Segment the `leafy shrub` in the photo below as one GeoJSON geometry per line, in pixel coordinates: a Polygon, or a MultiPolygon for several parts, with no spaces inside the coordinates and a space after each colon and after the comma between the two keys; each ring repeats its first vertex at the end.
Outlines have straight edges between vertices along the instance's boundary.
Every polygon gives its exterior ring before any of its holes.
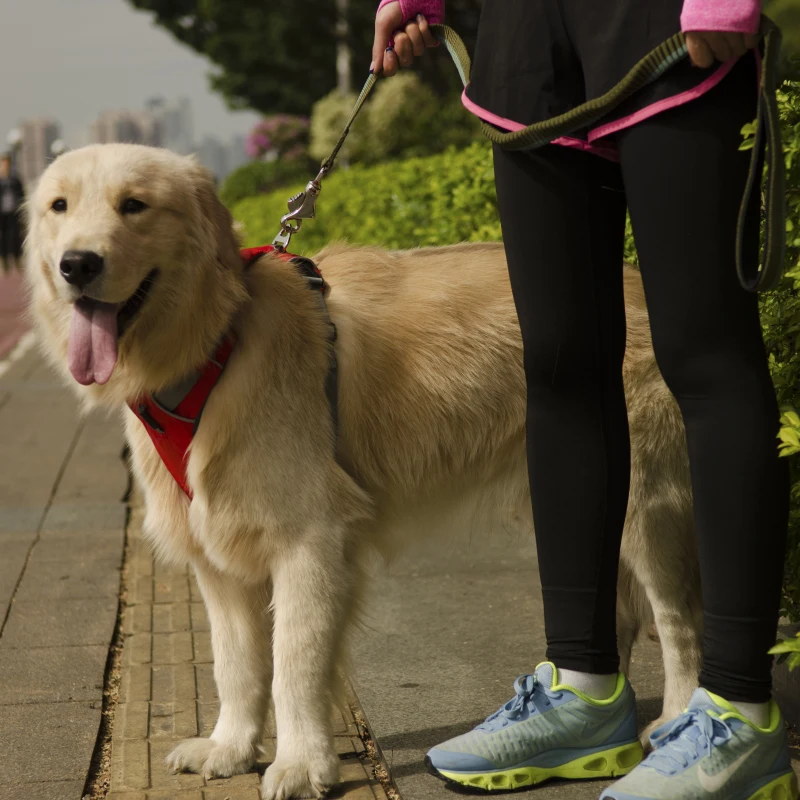
{"type": "MultiPolygon", "coordinates": [[[[335,90],[314,103],[311,114],[309,154],[319,162],[329,156],[345,126],[354,106],[357,96],[353,94],[346,94],[335,90]]],[[[353,126],[348,137],[339,154],[340,163],[363,161],[368,150],[367,126],[362,118],[366,110],[362,110],[358,123],[353,126]]]]}
{"type": "MultiPolygon", "coordinates": [[[[479,123],[463,107],[458,96],[443,100],[414,72],[402,72],[389,80],[380,80],[362,109],[342,151],[342,157],[350,163],[373,164],[392,159],[422,156],[441,152],[451,147],[465,147],[480,137],[479,123]]],[[[356,97],[335,91],[318,101],[312,110],[310,153],[319,160],[326,158],[332,150],[352,110],[356,97]]]]}
{"type": "MultiPolygon", "coordinates": [[[[325,180],[318,206],[322,213],[315,219],[307,222],[292,244],[292,248],[311,255],[330,241],[339,240],[401,248],[467,241],[498,241],[501,237],[493,178],[491,150],[488,144],[478,142],[461,151],[451,150],[435,157],[415,158],[368,167],[359,165],[334,173],[325,180]]],[[[304,187],[304,181],[268,196],[243,200],[233,207],[234,217],[243,224],[248,245],[262,244],[271,241],[278,228],[279,217],[286,212],[286,199],[304,187]]]]}
{"type": "Polygon", "coordinates": [[[232,172],[224,181],[219,192],[220,198],[230,208],[244,198],[265,194],[306,178],[316,165],[306,157],[293,160],[251,161],[232,172]]]}
{"type": "Polygon", "coordinates": [[[800,82],[785,82],[778,94],[787,171],[787,231],[786,272],[777,290],[761,296],[761,318],[765,342],[769,355],[771,372],[782,411],[780,438],[782,455],[790,459],[791,483],[791,504],[784,588],[784,606],[786,614],[794,621],[800,621],[800,454],[800,419],[796,413],[800,406],[800,82]]]}
{"type": "MultiPolygon", "coordinates": [[[[324,182],[319,218],[308,222],[291,246],[296,252],[312,255],[330,241],[340,240],[398,248],[446,244],[463,241],[499,241],[501,236],[494,189],[491,150],[487,143],[477,142],[460,151],[450,150],[440,155],[385,163],[373,167],[357,166],[334,174],[324,182]]],[[[784,588],[784,612],[793,620],[800,621],[800,417],[795,413],[800,407],[800,83],[785,82],[779,95],[788,177],[787,257],[785,276],[776,291],[761,295],[761,318],[771,372],[782,411],[780,441],[782,455],[790,458],[792,502],[784,588]]],[[[244,199],[233,208],[234,216],[243,224],[249,245],[268,243],[277,231],[279,218],[285,213],[287,196],[303,187],[304,182],[265,197],[244,199]]],[[[626,257],[636,262],[635,246],[628,226],[626,240],[626,257]]]]}
{"type": "Polygon", "coordinates": [[[794,638],[786,638],[778,642],[774,647],[770,649],[769,654],[778,655],[777,664],[786,662],[788,670],[792,671],[800,666],[800,633],[797,633],[794,638]]]}

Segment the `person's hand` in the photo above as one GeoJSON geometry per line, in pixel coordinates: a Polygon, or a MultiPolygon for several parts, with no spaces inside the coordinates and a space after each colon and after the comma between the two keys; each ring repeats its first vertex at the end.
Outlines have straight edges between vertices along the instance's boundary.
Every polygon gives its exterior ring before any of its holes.
{"type": "Polygon", "coordinates": [[[759,37],[755,34],[747,34],[728,32],[706,31],[690,31],[685,34],[689,56],[692,62],[696,67],[707,68],[713,65],[715,59],[721,62],[743,55],[757,45],[759,37]]]}
{"type": "Polygon", "coordinates": [[[379,11],[376,18],[371,70],[376,73],[382,72],[387,77],[393,76],[400,67],[409,67],[413,61],[414,56],[422,56],[426,47],[435,47],[438,43],[430,30],[426,19],[421,15],[402,26],[403,20],[399,2],[390,2],[379,11]],[[387,47],[393,36],[394,38],[394,47],[387,47]]]}

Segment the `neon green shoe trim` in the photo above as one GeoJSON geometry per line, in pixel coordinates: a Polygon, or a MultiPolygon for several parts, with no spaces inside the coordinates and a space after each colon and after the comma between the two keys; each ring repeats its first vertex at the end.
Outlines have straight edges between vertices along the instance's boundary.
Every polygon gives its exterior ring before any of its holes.
{"type": "Polygon", "coordinates": [[[762,787],[748,798],[748,800],[797,800],[798,796],[798,782],[796,776],[793,771],[776,779],[762,787]]]}
{"type": "Polygon", "coordinates": [[[770,700],[770,720],[768,726],[762,728],[758,726],[736,709],[734,705],[725,699],[706,690],[709,696],[718,707],[725,709],[725,713],[719,715],[718,719],[725,720],[731,718],[735,718],[740,720],[756,730],[765,733],[773,733],[777,730],[778,726],[783,724],[782,716],[780,710],[774,700],[770,700]]]}
{"type": "Polygon", "coordinates": [[[558,683],[559,674],[555,665],[551,662],[543,662],[536,666],[537,671],[543,664],[549,664],[553,670],[553,685],[550,690],[554,692],[565,690],[570,691],[582,700],[594,706],[608,706],[615,702],[623,692],[626,682],[625,676],[621,673],[617,673],[616,683],[614,692],[609,698],[602,700],[596,699],[586,694],[580,690],[570,685],[558,683]]]}
{"type": "Polygon", "coordinates": [[[584,779],[621,776],[627,774],[642,760],[643,754],[642,744],[638,741],[604,751],[596,752],[555,767],[546,768],[530,766],[482,773],[462,773],[445,770],[438,770],[439,774],[452,781],[468,787],[482,789],[487,791],[498,790],[504,791],[537,784],[553,778],[584,779]]]}

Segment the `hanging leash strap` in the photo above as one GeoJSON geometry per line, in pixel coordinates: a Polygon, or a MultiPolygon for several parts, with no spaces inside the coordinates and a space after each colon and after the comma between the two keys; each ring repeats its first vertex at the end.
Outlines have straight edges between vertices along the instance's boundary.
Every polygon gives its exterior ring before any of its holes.
{"type": "Polygon", "coordinates": [[[786,216],[786,178],[781,136],[781,126],[776,94],[778,79],[781,36],[779,28],[767,18],[762,16],[761,32],[764,38],[764,48],[761,71],[755,135],[745,193],[741,203],[737,227],[736,252],[736,268],[740,283],[748,291],[764,291],[776,288],[781,279],[785,260],[786,216]],[[743,256],[747,216],[751,201],[756,202],[752,195],[762,189],[762,154],[766,160],[764,191],[765,222],[764,227],[764,246],[761,268],[745,263],[743,256]]]}
{"type": "Polygon", "coordinates": [[[342,133],[334,147],[332,153],[322,162],[320,170],[317,176],[307,184],[305,190],[289,199],[288,206],[289,212],[281,218],[281,229],[272,244],[279,252],[284,252],[289,245],[292,235],[298,232],[304,219],[314,219],[316,200],[321,190],[321,181],[333,167],[336,158],[341,148],[349,135],[351,126],[355,120],[377,81],[377,76],[371,73],[364,85],[342,133]]]}
{"type": "MultiPolygon", "coordinates": [[[[781,279],[784,263],[785,237],[785,166],[782,147],[780,122],[776,95],[781,37],[780,29],[767,17],[762,15],[759,32],[764,44],[761,68],[756,129],[749,171],[737,221],[735,256],[737,274],[742,287],[751,292],[775,289],[781,279]],[[764,250],[759,263],[746,263],[744,241],[748,215],[754,192],[762,188],[762,158],[766,146],[766,175],[764,189],[764,209],[765,225],[764,250]]],[[[484,122],[481,130],[488,141],[510,150],[533,149],[580,129],[592,125],[637,91],[656,80],[677,63],[689,55],[684,34],[679,32],[646,55],[610,91],[563,114],[513,132],[503,132],[484,122]]],[[[471,64],[464,43],[454,31],[446,26],[432,25],[432,29],[447,49],[457,67],[464,87],[468,84],[471,64]]]]}
{"type": "MultiPolygon", "coordinates": [[[[736,240],[736,268],[741,286],[749,291],[765,291],[776,287],[781,279],[784,257],[785,205],[785,171],[776,93],[781,34],[779,28],[762,14],[759,35],[765,41],[760,80],[755,138],[747,182],[738,217],[736,240]],[[762,155],[766,146],[765,218],[765,245],[761,264],[747,265],[743,257],[746,222],[754,192],[761,188],[762,155]]],[[[639,90],[658,79],[677,63],[689,56],[684,33],[677,33],[645,56],[608,92],[565,113],[512,132],[503,132],[485,122],[481,123],[482,132],[489,141],[509,150],[535,149],[595,123],[639,90]]],[[[289,213],[281,218],[281,230],[272,244],[283,251],[304,220],[314,218],[316,200],[321,190],[321,181],[331,169],[356,117],[377,82],[377,75],[370,74],[356,102],[343,131],[330,156],[323,161],[318,176],[308,183],[305,190],[288,201],[289,213]]],[[[454,63],[465,88],[470,81],[471,61],[462,39],[448,25],[430,25],[431,32],[444,44],[454,63]]]]}

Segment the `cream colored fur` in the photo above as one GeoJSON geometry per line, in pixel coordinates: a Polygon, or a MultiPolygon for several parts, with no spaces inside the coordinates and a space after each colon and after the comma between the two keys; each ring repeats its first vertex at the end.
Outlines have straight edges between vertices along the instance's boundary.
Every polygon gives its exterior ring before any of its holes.
{"type": "MultiPolygon", "coordinates": [[[[244,273],[229,215],[216,198],[209,175],[193,161],[162,150],[130,145],[104,145],[68,152],[47,169],[30,204],[29,269],[32,311],[45,352],[86,406],[119,407],[147,506],[146,531],[159,556],[173,563],[191,563],[208,608],[222,713],[210,739],[187,740],[168,757],[169,766],[213,776],[247,771],[256,759],[269,701],[274,703],[278,735],[277,756],[263,779],[266,799],[318,796],[340,779],[329,714],[347,627],[355,616],[375,550],[390,555],[422,533],[467,523],[483,529],[504,525],[517,514],[530,526],[524,442],[525,398],[521,342],[501,245],[478,244],[390,253],[377,248],[329,247],[315,258],[332,288],[327,303],[338,332],[339,408],[338,455],[324,389],[329,360],[328,332],[317,298],[292,266],[268,256],[244,273]],[[120,341],[119,361],[108,385],[83,388],[72,379],[65,364],[72,294],[59,273],[59,260],[68,249],[90,249],[105,257],[105,274],[92,285],[93,296],[113,303],[126,300],[155,266],[161,271],[142,309],[120,341]],[[141,393],[167,387],[206,360],[219,336],[232,327],[239,343],[208,403],[189,455],[188,478],[195,497],[191,505],[162,464],[141,424],[124,404],[141,393]],[[139,215],[121,216],[119,204],[132,195],[150,207],[139,215]],[[69,202],[65,215],[49,209],[58,196],[69,202]]],[[[687,459],[679,411],[658,372],[652,352],[639,273],[625,268],[628,338],[625,374],[633,453],[631,500],[623,543],[619,623],[624,668],[637,633],[655,614],[667,671],[664,712],[668,718],[683,708],[697,679],[700,622],[687,459]]]]}

